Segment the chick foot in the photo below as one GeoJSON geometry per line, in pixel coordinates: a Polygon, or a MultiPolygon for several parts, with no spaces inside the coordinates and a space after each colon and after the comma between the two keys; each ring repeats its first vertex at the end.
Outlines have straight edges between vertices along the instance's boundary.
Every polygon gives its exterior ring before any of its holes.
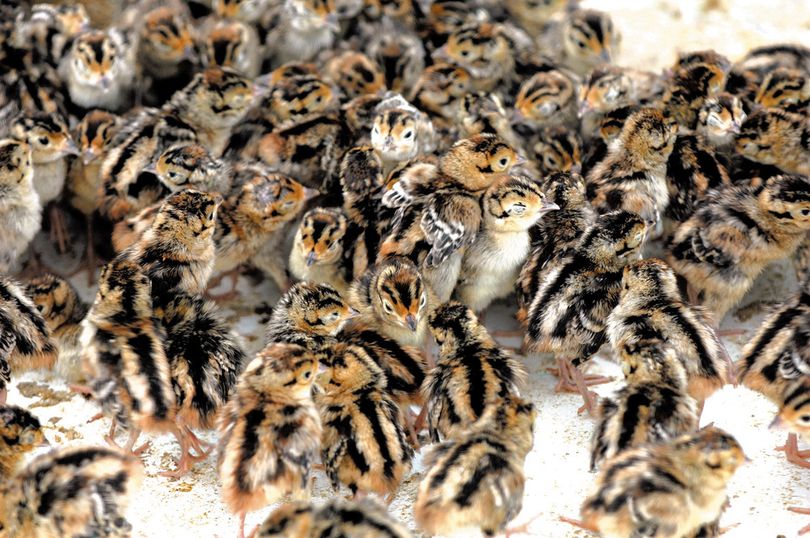
{"type": "MultiPolygon", "coordinates": [[[[805,515],[810,515],[810,508],[792,507],[788,507],[787,509],[792,512],[805,515]]],[[[810,533],[810,524],[799,530],[798,535],[802,535],[810,533]]]]}
{"type": "Polygon", "coordinates": [[[796,433],[790,433],[785,444],[785,445],[776,448],[776,450],[785,452],[787,461],[804,468],[810,468],[810,450],[800,451],[798,448],[798,439],[796,433]]]}
{"type": "Polygon", "coordinates": [[[230,301],[236,299],[239,295],[237,288],[238,278],[241,272],[239,266],[229,271],[224,272],[219,275],[209,283],[208,288],[210,290],[219,286],[226,277],[230,279],[231,283],[231,286],[229,291],[218,294],[213,294],[207,292],[208,297],[217,301],[230,301]]]}

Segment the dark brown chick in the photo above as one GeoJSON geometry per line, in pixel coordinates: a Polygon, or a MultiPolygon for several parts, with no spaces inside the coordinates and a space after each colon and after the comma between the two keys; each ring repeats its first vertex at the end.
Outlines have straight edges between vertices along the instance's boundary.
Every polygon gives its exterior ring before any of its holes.
{"type": "Polygon", "coordinates": [[[451,439],[433,447],[424,460],[428,470],[420,483],[414,507],[414,516],[419,528],[430,534],[449,535],[463,531],[483,532],[484,536],[493,537],[506,530],[507,524],[519,514],[523,505],[523,495],[526,478],[524,474],[524,461],[533,445],[536,411],[531,403],[516,397],[506,397],[493,405],[479,425],[451,439]]]}
{"type": "Polygon", "coordinates": [[[82,301],[74,287],[65,278],[47,274],[33,279],[28,283],[27,292],[42,315],[58,348],[58,357],[55,369],[60,376],[69,382],[75,383],[85,378],[81,368],[81,359],[82,347],[80,341],[81,331],[81,324],[90,306],[82,301]]]}
{"type": "Polygon", "coordinates": [[[767,108],[778,108],[787,112],[801,114],[807,116],[810,105],[810,72],[783,67],[779,67],[768,73],[763,81],[755,98],[755,103],[767,108]]]}
{"type": "Polygon", "coordinates": [[[735,135],[739,133],[741,126],[747,117],[741,98],[726,92],[721,92],[705,101],[698,114],[698,119],[696,127],[696,132],[704,136],[707,141],[717,150],[726,153],[734,149],[735,141],[735,135]]]}
{"type": "Polygon", "coordinates": [[[8,484],[2,487],[2,505],[0,509],[0,524],[7,536],[41,538],[57,536],[68,538],[130,536],[133,528],[125,516],[130,500],[143,479],[143,467],[136,458],[111,449],[99,448],[69,447],[57,449],[34,459],[8,484]]]}
{"type": "Polygon", "coordinates": [[[668,82],[661,104],[667,117],[672,119],[681,127],[685,129],[694,129],[696,124],[699,111],[707,99],[715,96],[725,88],[728,73],[727,66],[721,62],[709,60],[705,61],[695,61],[677,69],[668,82]]]}
{"type": "Polygon", "coordinates": [[[41,427],[39,420],[27,410],[20,407],[0,405],[0,483],[4,483],[11,479],[17,474],[23,460],[27,454],[39,447],[48,444],[41,427]]]}
{"type": "Polygon", "coordinates": [[[316,394],[315,398],[319,408],[323,427],[322,458],[328,476],[336,492],[343,483],[355,494],[376,493],[385,497],[388,503],[393,499],[402,481],[410,470],[413,451],[404,428],[405,418],[402,410],[385,390],[386,381],[383,369],[377,365],[363,348],[352,344],[339,343],[328,346],[321,360],[328,370],[326,377],[321,383],[323,394],[316,394]]]}
{"type": "Polygon", "coordinates": [[[581,509],[584,527],[605,537],[622,538],[643,535],[659,537],[670,536],[691,536],[704,526],[713,524],[720,516],[727,502],[726,486],[745,458],[742,448],[732,436],[716,427],[708,427],[697,432],[678,437],[667,443],[626,450],[604,465],[596,481],[594,492],[584,502],[581,509]]]}
{"type": "Polygon", "coordinates": [[[613,210],[622,209],[638,214],[647,222],[655,225],[659,235],[662,227],[662,215],[669,203],[669,193],[666,181],[666,163],[672,151],[675,139],[675,128],[657,109],[645,108],[633,114],[627,119],[617,141],[610,147],[607,157],[593,168],[588,175],[588,195],[597,211],[601,213],[613,210]]]}
{"type": "Polygon", "coordinates": [[[602,398],[597,413],[597,422],[592,436],[590,468],[593,471],[614,456],[629,448],[666,442],[675,437],[695,431],[698,427],[697,404],[693,398],[687,394],[687,373],[675,348],[664,341],[652,339],[625,343],[621,348],[619,358],[627,383],[615,396],[602,398]]]}
{"type": "Polygon", "coordinates": [[[646,235],[647,226],[639,216],[625,211],[619,211],[601,216],[586,232],[578,244],[566,255],[547,264],[539,275],[537,291],[529,307],[526,324],[527,332],[524,338],[524,346],[529,352],[554,352],[561,374],[560,388],[570,388],[574,384],[585,399],[586,407],[591,411],[593,406],[592,395],[585,389],[585,380],[576,366],[588,360],[607,339],[607,317],[619,301],[622,271],[625,265],[638,255],[646,235]]]}
{"type": "Polygon", "coordinates": [[[58,351],[44,318],[26,292],[23,286],[8,277],[0,276],[0,405],[5,403],[11,374],[33,369],[52,368],[57,360],[58,351]]]}
{"type": "Polygon", "coordinates": [[[370,499],[359,502],[344,500],[331,500],[321,506],[315,506],[310,502],[302,501],[284,504],[269,515],[256,532],[255,538],[309,538],[313,536],[324,538],[410,538],[411,534],[404,525],[391,516],[383,507],[370,499]]]}
{"type": "Polygon", "coordinates": [[[398,182],[386,192],[383,198],[384,206],[400,208],[393,229],[383,243],[379,253],[381,259],[394,255],[406,256],[419,265],[427,282],[441,301],[448,300],[457,282],[464,248],[472,243],[480,228],[482,216],[480,200],[487,188],[502,174],[507,174],[518,161],[516,151],[495,135],[481,134],[458,142],[440,158],[439,165],[418,164],[405,171],[398,182]]]}
{"type": "Polygon", "coordinates": [[[608,337],[616,353],[621,355],[627,347],[649,339],[664,339],[677,349],[677,357],[685,369],[688,382],[686,391],[700,403],[701,409],[706,398],[734,379],[733,369],[728,354],[715,330],[715,322],[703,308],[690,304],[679,287],[675,273],[669,265],[657,259],[635,261],[624,269],[619,302],[607,319],[608,337]]]}
{"type": "Polygon", "coordinates": [[[319,452],[322,432],[319,415],[312,398],[312,387],[318,368],[318,360],[314,354],[295,344],[271,344],[260,352],[239,376],[234,395],[223,411],[218,428],[220,433],[218,465],[223,488],[223,499],[230,510],[240,516],[240,536],[244,536],[244,522],[246,513],[283,499],[288,495],[295,497],[309,494],[311,467],[319,452]]]}
{"type": "Polygon", "coordinates": [[[499,400],[511,395],[517,396],[525,377],[525,372],[520,364],[495,341],[479,321],[471,309],[457,302],[451,301],[438,308],[430,317],[430,329],[439,347],[437,364],[428,374],[423,389],[425,395],[427,423],[431,440],[435,442],[456,437],[477,422],[493,406],[499,405],[499,400]]]}
{"type": "Polygon", "coordinates": [[[276,342],[298,344],[314,352],[327,343],[332,342],[344,324],[354,314],[347,303],[335,289],[327,285],[308,282],[300,282],[292,286],[281,298],[273,308],[272,316],[266,328],[264,340],[268,343],[276,342]]]}
{"type": "Polygon", "coordinates": [[[736,139],[736,150],[741,156],[758,163],[775,166],[787,173],[810,175],[810,119],[806,116],[785,112],[778,109],[766,109],[752,112],[742,125],[736,139]]]}
{"type": "Polygon", "coordinates": [[[690,219],[679,226],[669,244],[666,260],[676,272],[685,278],[690,288],[690,302],[703,304],[719,324],[729,309],[736,305],[746,294],[756,278],[770,262],[790,257],[804,238],[810,226],[810,182],[806,177],[795,175],[783,175],[770,178],[761,188],[742,187],[727,189],[700,207],[690,219]]]}

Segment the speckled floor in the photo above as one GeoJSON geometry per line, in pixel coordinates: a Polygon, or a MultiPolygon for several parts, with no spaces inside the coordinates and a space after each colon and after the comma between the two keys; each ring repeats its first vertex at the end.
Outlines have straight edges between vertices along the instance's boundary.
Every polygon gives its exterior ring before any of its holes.
{"type": "MultiPolygon", "coordinates": [[[[614,0],[584,3],[611,12],[624,37],[619,64],[657,70],[671,63],[677,51],[712,47],[734,59],[750,48],[771,42],[793,40],[810,46],[810,3],[799,1],[713,0],[671,1],[614,0]]],[[[751,461],[740,469],[729,486],[730,505],[722,520],[728,538],[793,537],[810,519],[787,511],[787,505],[810,506],[810,473],[788,464],[774,448],[784,441],[784,434],[767,430],[776,408],[761,396],[741,387],[727,387],[708,400],[701,423],[713,422],[738,437],[751,461]]],[[[543,356],[523,359],[530,376],[526,393],[539,409],[534,448],[526,460],[527,480],[523,511],[514,523],[531,522],[528,536],[561,537],[587,536],[585,532],[558,522],[558,516],[577,517],[580,504],[595,478],[588,470],[587,450],[593,422],[575,413],[581,402],[579,396],[553,393],[554,378],[545,371],[551,360],[543,356]]],[[[171,437],[155,438],[144,456],[147,477],[128,514],[138,537],[176,536],[233,537],[237,522],[220,501],[214,457],[196,466],[191,474],[177,481],[156,476],[159,471],[170,467],[177,447],[171,437]]],[[[31,373],[14,383],[8,401],[29,407],[46,426],[46,435],[57,444],[99,444],[109,425],[105,420],[86,423],[98,410],[82,398],[66,392],[64,384],[40,373],[31,373]]],[[[743,321],[730,314],[721,327],[754,330],[766,313],[759,301],[780,301],[797,287],[788,266],[773,266],[756,285],[754,293],[743,303],[742,317],[752,316],[743,321]]],[[[260,320],[253,303],[239,302],[228,306],[235,329],[243,338],[246,349],[254,353],[260,344],[260,320]]],[[[390,511],[412,526],[411,508],[422,469],[418,458],[413,473],[405,482],[390,511]]],[[[279,296],[269,283],[253,285],[249,278],[241,278],[240,285],[244,298],[272,304],[279,296]]],[[[490,328],[513,327],[510,306],[497,304],[487,317],[490,328]]],[[[333,495],[322,474],[317,475],[315,499],[333,495]]],[[[738,356],[740,345],[748,339],[748,334],[725,340],[732,357],[738,356]]],[[[88,301],[94,293],[86,289],[84,273],[73,278],[88,301]]],[[[260,522],[273,507],[249,515],[248,527],[260,522]]],[[[597,361],[599,369],[620,376],[620,370],[608,361],[597,361]]],[[[49,260],[69,273],[72,260],[49,260]]],[[[598,387],[601,393],[617,388],[615,384],[598,387]]],[[[214,441],[212,433],[202,437],[214,441]]],[[[608,359],[608,349],[601,352],[608,359]]]]}

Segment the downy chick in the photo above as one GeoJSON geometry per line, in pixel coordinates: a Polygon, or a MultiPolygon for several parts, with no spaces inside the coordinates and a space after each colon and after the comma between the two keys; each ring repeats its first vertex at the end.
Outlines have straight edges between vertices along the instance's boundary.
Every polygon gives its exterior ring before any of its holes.
{"type": "Polygon", "coordinates": [[[690,63],[681,62],[681,67],[677,67],[669,81],[661,101],[661,105],[666,116],[674,121],[683,129],[694,129],[696,124],[699,111],[707,100],[715,96],[725,88],[727,77],[727,60],[719,55],[700,59],[700,55],[695,55],[696,60],[690,63]]]}
{"type": "Polygon", "coordinates": [[[365,499],[360,502],[333,499],[322,505],[317,506],[307,501],[301,501],[284,504],[269,515],[256,531],[255,538],[308,538],[315,536],[322,538],[411,538],[411,534],[405,526],[389,514],[382,506],[370,499],[365,499]]]}
{"type": "Polygon", "coordinates": [[[432,447],[424,462],[428,470],[420,482],[414,507],[414,516],[419,528],[430,534],[454,535],[464,531],[467,537],[473,528],[488,537],[493,537],[505,531],[509,536],[508,523],[518,515],[522,508],[525,483],[524,462],[533,445],[536,410],[530,402],[511,396],[495,402],[479,425],[468,431],[462,431],[459,436],[432,447]]]}
{"type": "Polygon", "coordinates": [[[229,21],[219,21],[208,33],[205,44],[207,65],[216,65],[233,69],[246,77],[253,78],[258,77],[261,67],[261,57],[262,51],[255,28],[251,25],[240,21],[233,20],[229,21]]]}
{"type": "Polygon", "coordinates": [[[528,310],[524,347],[531,352],[554,352],[561,376],[560,388],[576,388],[584,396],[586,408],[591,412],[593,407],[592,395],[586,390],[584,377],[577,366],[587,361],[607,339],[607,317],[619,301],[623,267],[638,255],[646,236],[647,226],[638,215],[623,210],[601,216],[586,232],[580,241],[565,256],[555,259],[546,265],[539,276],[537,291],[528,310]]]}
{"type": "Polygon", "coordinates": [[[522,83],[515,99],[515,121],[536,129],[556,125],[563,125],[567,127],[572,127],[576,125],[576,97],[575,84],[571,77],[560,70],[553,70],[537,73],[522,83]]]}
{"type": "Polygon", "coordinates": [[[659,235],[662,230],[662,215],[669,202],[669,194],[666,181],[666,164],[674,146],[676,127],[667,121],[659,110],[645,107],[629,117],[617,141],[610,147],[607,158],[592,169],[588,175],[588,194],[596,210],[600,212],[622,209],[638,214],[647,222],[655,225],[659,235]]]}
{"type": "Polygon", "coordinates": [[[4,483],[13,478],[20,469],[22,463],[27,454],[39,447],[48,444],[41,427],[40,420],[24,408],[13,406],[0,405],[0,484],[4,483]]]}
{"type": "Polygon", "coordinates": [[[782,67],[770,71],[763,81],[755,98],[755,103],[767,108],[778,108],[786,112],[807,115],[810,111],[810,72],[782,67]]]}
{"type": "Polygon", "coordinates": [[[714,328],[715,322],[703,308],[691,305],[681,292],[674,272],[670,266],[658,259],[639,260],[625,267],[619,302],[607,318],[607,334],[613,348],[620,356],[628,346],[633,347],[646,340],[655,338],[668,341],[677,351],[677,358],[685,369],[688,383],[686,391],[702,405],[706,399],[725,384],[734,380],[733,369],[728,354],[714,328]]]}
{"type": "Polygon", "coordinates": [[[240,516],[240,536],[244,536],[244,522],[246,513],[284,499],[287,495],[308,497],[312,464],[318,457],[322,432],[318,411],[312,399],[312,387],[318,368],[318,358],[303,347],[292,344],[271,344],[258,353],[239,376],[234,395],[223,411],[218,428],[220,433],[218,456],[219,475],[223,485],[223,499],[230,510],[240,516]]]}
{"type": "Polygon", "coordinates": [[[807,115],[794,114],[775,109],[757,110],[750,114],[742,125],[736,139],[736,149],[739,154],[755,162],[776,166],[788,173],[810,175],[810,120],[807,115]]]}
{"type": "Polygon", "coordinates": [[[770,178],[762,188],[739,187],[726,189],[700,207],[693,216],[677,229],[669,245],[666,260],[676,272],[685,278],[690,288],[689,301],[703,304],[713,315],[714,320],[719,323],[728,311],[744,297],[757,277],[768,263],[790,256],[797,248],[810,228],[810,182],[806,177],[794,175],[783,175],[770,178]]]}
{"type": "Polygon", "coordinates": [[[32,461],[8,484],[1,487],[0,525],[8,537],[45,538],[59,536],[67,538],[129,536],[133,528],[125,516],[131,498],[143,479],[143,467],[137,458],[106,448],[64,447],[40,456],[32,461]]]}
{"type": "Polygon", "coordinates": [[[407,106],[383,109],[376,114],[371,134],[371,144],[379,153],[384,165],[384,174],[386,175],[397,166],[403,163],[428,154],[436,148],[433,139],[433,128],[427,116],[408,104],[407,106]]]}
{"type": "Polygon", "coordinates": [[[493,300],[505,298],[513,291],[515,282],[530,250],[530,230],[547,212],[559,209],[558,205],[548,201],[536,182],[527,176],[508,176],[496,181],[487,191],[483,198],[483,219],[480,231],[474,241],[465,251],[458,284],[454,292],[457,298],[476,312],[483,312],[493,300]]]}
{"type": "Polygon", "coordinates": [[[282,4],[276,25],[265,38],[265,42],[272,65],[277,66],[293,61],[311,61],[319,52],[332,46],[335,35],[339,28],[335,5],[335,0],[285,0],[282,4]]]}
{"type": "Polygon", "coordinates": [[[70,383],[81,382],[85,376],[82,370],[81,357],[83,351],[80,340],[82,330],[81,323],[87,314],[89,307],[79,296],[75,288],[64,278],[52,275],[45,275],[32,279],[27,286],[27,292],[36,307],[42,315],[58,349],[58,355],[55,370],[61,377],[70,383]]]}
{"type": "Polygon", "coordinates": [[[351,278],[351,268],[345,264],[344,254],[347,219],[341,210],[336,208],[313,208],[305,214],[296,233],[289,259],[289,269],[292,276],[299,281],[307,281],[318,282],[330,285],[342,295],[346,296],[351,278]]]}
{"type": "Polygon", "coordinates": [[[601,64],[610,63],[612,59],[617,53],[621,38],[610,17],[607,13],[593,10],[581,9],[576,9],[567,14],[557,31],[548,33],[543,40],[552,38],[551,50],[557,50],[562,64],[580,76],[584,76],[592,70],[601,64]]]}
{"type": "Polygon", "coordinates": [[[508,41],[501,25],[488,22],[481,22],[463,26],[449,35],[446,44],[433,54],[434,58],[447,61],[463,68],[470,73],[473,88],[478,91],[494,91],[502,81],[512,77],[514,70],[514,57],[508,41]]]}
{"type": "Polygon", "coordinates": [[[733,151],[735,143],[735,137],[740,131],[742,125],[747,117],[742,101],[739,97],[726,92],[721,92],[705,101],[698,113],[696,131],[705,137],[708,142],[716,149],[724,153],[733,151]]]}
{"type": "Polygon", "coordinates": [[[615,396],[602,398],[597,412],[597,420],[592,437],[590,466],[591,472],[611,458],[629,448],[666,442],[677,436],[695,431],[698,426],[697,405],[694,399],[686,393],[687,383],[687,374],[675,347],[661,340],[653,339],[625,343],[620,350],[620,361],[627,383],[615,396]]]}
{"type": "Polygon", "coordinates": [[[493,339],[471,310],[462,304],[451,301],[438,308],[430,317],[430,329],[439,347],[437,364],[428,374],[423,386],[426,402],[426,415],[430,437],[433,442],[460,436],[495,406],[501,405],[501,399],[512,395],[517,396],[526,374],[521,365],[493,339]]]}
{"type": "Polygon", "coordinates": [[[744,462],[745,456],[739,443],[730,435],[715,427],[707,427],[695,433],[683,435],[663,444],[626,450],[604,465],[597,479],[593,494],[582,505],[583,526],[607,538],[627,538],[643,535],[659,538],[667,536],[690,536],[703,526],[715,522],[720,516],[727,501],[726,486],[739,466],[744,462]]]}
{"type": "Polygon", "coordinates": [[[58,350],[55,345],[45,320],[25,291],[24,287],[8,277],[0,276],[0,405],[5,404],[7,389],[11,374],[33,369],[51,369],[56,362],[58,350]]]}
{"type": "Polygon", "coordinates": [[[390,503],[411,467],[413,452],[404,427],[406,420],[402,410],[385,390],[386,380],[384,372],[361,346],[342,343],[327,346],[321,361],[327,368],[326,376],[320,383],[323,393],[316,394],[315,399],[319,409],[323,426],[322,459],[333,488],[338,491],[341,483],[346,485],[355,496],[370,493],[386,496],[386,502],[390,503]]]}
{"type": "Polygon", "coordinates": [[[362,52],[352,51],[346,51],[336,55],[328,61],[324,67],[324,73],[342,92],[346,99],[352,99],[363,96],[381,94],[385,89],[385,84],[383,74],[379,67],[362,52]]]}
{"type": "Polygon", "coordinates": [[[440,301],[448,301],[457,282],[464,250],[473,242],[479,231],[482,217],[480,201],[486,189],[502,174],[507,174],[519,161],[515,150],[495,135],[481,134],[455,143],[440,159],[438,166],[422,163],[410,167],[384,195],[382,204],[399,210],[393,229],[381,246],[379,260],[394,255],[406,256],[419,265],[426,280],[440,301]]]}
{"type": "Polygon", "coordinates": [[[323,345],[332,342],[347,320],[353,315],[352,310],[337,291],[329,285],[302,282],[293,285],[281,298],[275,306],[265,332],[265,343],[289,343],[303,346],[313,352],[318,351],[323,345]]]}
{"type": "Polygon", "coordinates": [[[20,259],[25,253],[30,243],[41,228],[42,207],[33,183],[33,167],[30,146],[25,142],[8,139],[1,139],[0,147],[0,274],[8,274],[16,272],[19,268],[20,259]]]}
{"type": "Polygon", "coordinates": [[[221,160],[213,157],[204,147],[196,144],[189,144],[172,147],[163,152],[158,158],[152,170],[148,166],[146,171],[153,171],[160,181],[173,193],[188,188],[206,192],[220,193],[224,196],[229,193],[231,185],[231,172],[227,164],[221,160]]]}
{"type": "Polygon", "coordinates": [[[383,260],[371,267],[360,277],[351,284],[348,295],[349,304],[359,313],[358,320],[376,328],[385,335],[404,345],[414,346],[423,349],[428,335],[428,317],[437,304],[436,298],[427,287],[424,278],[416,266],[406,258],[392,257],[383,260]]]}

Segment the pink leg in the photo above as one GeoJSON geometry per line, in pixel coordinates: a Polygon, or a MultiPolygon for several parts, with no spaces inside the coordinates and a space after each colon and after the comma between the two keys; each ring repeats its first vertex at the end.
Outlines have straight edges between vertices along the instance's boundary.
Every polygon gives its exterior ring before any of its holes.
{"type": "Polygon", "coordinates": [[[788,462],[792,463],[801,467],[810,468],[810,461],[807,460],[808,451],[798,451],[798,439],[796,433],[790,433],[784,446],[775,448],[777,450],[785,452],[788,462]]]}
{"type": "MultiPolygon", "coordinates": [[[[801,514],[806,515],[810,515],[810,508],[792,507],[788,507],[788,510],[792,512],[801,514]]],[[[808,525],[799,530],[799,534],[800,536],[805,534],[810,533],[810,525],[808,525]]]]}

